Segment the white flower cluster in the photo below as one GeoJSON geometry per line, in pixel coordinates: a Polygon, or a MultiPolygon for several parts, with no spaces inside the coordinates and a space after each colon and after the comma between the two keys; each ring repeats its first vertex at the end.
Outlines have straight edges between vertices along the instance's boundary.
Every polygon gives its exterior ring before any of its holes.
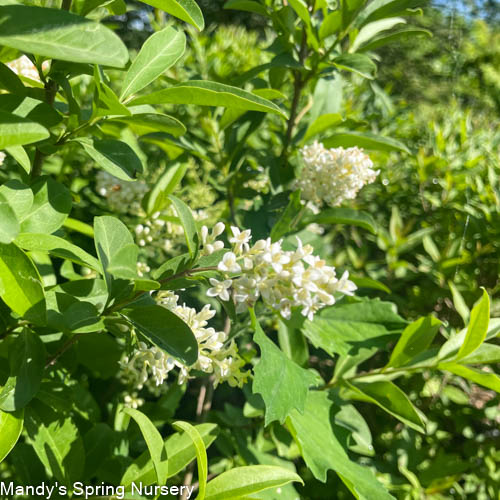
{"type": "Polygon", "coordinates": [[[148,186],[143,181],[124,181],[113,176],[105,171],[99,171],[96,177],[96,189],[99,194],[106,198],[111,209],[117,213],[139,215],[141,212],[141,200],[148,190],[148,186]]]}
{"type": "Polygon", "coordinates": [[[145,386],[154,392],[152,385],[161,386],[168,377],[169,373],[175,368],[179,369],[178,383],[181,384],[188,379],[190,370],[197,370],[214,375],[214,382],[216,386],[222,382],[227,382],[232,386],[243,386],[248,376],[248,372],[242,372],[241,369],[245,363],[238,355],[236,344],[232,340],[226,348],[227,334],[207,326],[208,322],[215,314],[208,304],[199,312],[192,308],[178,304],[179,297],[171,291],[162,291],[157,294],[156,299],[159,304],[175,313],[191,328],[198,342],[199,349],[198,360],[193,366],[187,366],[172,357],[164,351],[154,346],[148,347],[144,342],[139,342],[137,348],[131,358],[126,357],[122,361],[122,378],[139,391],[145,386]]]}
{"type": "Polygon", "coordinates": [[[319,205],[323,203],[333,207],[339,205],[345,200],[354,199],[361,188],[366,184],[374,182],[379,172],[373,169],[373,162],[362,150],[356,147],[345,149],[341,147],[327,150],[322,144],[316,141],[311,145],[305,147],[301,150],[304,162],[304,167],[296,184],[297,188],[301,189],[303,198],[319,205]]]}
{"type": "MultiPolygon", "coordinates": [[[[283,250],[282,241],[272,243],[270,238],[258,241],[250,247],[251,230],[242,231],[236,227],[231,227],[231,235],[228,240],[232,245],[231,251],[225,253],[217,268],[223,274],[225,279],[221,281],[214,278],[209,279],[212,286],[206,293],[211,297],[217,297],[226,302],[232,297],[239,311],[245,310],[247,306],[252,306],[260,297],[286,319],[291,318],[292,307],[300,307],[303,315],[312,320],[315,312],[325,306],[335,304],[335,294],[352,295],[356,287],[353,282],[349,281],[347,271],[337,279],[335,268],[327,265],[319,256],[314,256],[312,246],[303,244],[297,236],[297,249],[293,251],[283,250]]],[[[201,235],[206,235],[209,231],[204,227],[201,235]]],[[[215,242],[211,238],[209,244],[215,247],[215,242]]],[[[221,233],[214,228],[212,235],[221,233]]]]}
{"type": "MultiPolygon", "coordinates": [[[[13,72],[20,76],[23,76],[32,80],[40,82],[40,77],[38,71],[36,67],[33,63],[26,55],[22,55],[22,56],[15,60],[8,62],[7,65],[13,72]]],[[[48,67],[47,66],[44,62],[44,67],[48,67]]]]}
{"type": "Polygon", "coordinates": [[[147,264],[147,263],[139,261],[136,265],[137,269],[137,274],[139,277],[143,277],[151,271],[151,269],[147,264]]]}

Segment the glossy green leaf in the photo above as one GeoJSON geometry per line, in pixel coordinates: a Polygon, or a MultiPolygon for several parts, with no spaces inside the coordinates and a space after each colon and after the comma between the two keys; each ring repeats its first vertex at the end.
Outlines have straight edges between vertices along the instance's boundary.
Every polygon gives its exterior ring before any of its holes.
{"type": "Polygon", "coordinates": [[[328,113],[318,117],[310,124],[302,141],[303,144],[313,137],[323,132],[340,124],[344,121],[342,117],[339,113],[328,113]]]}
{"type": "Polygon", "coordinates": [[[24,410],[22,410],[15,412],[5,412],[0,410],[0,464],[12,450],[16,444],[21,434],[23,428],[24,410]]]}
{"type": "Polygon", "coordinates": [[[326,148],[344,147],[344,148],[357,146],[358,147],[370,150],[385,151],[401,151],[409,154],[408,148],[401,142],[391,138],[381,136],[367,132],[340,132],[329,137],[322,141],[326,148]]]}
{"type": "Polygon", "coordinates": [[[21,96],[25,94],[27,89],[26,89],[18,75],[2,62],[0,62],[0,89],[6,90],[12,94],[21,95],[21,96]]]}
{"type": "Polygon", "coordinates": [[[124,67],[128,60],[128,51],[117,35],[103,25],[63,10],[47,8],[12,5],[0,7],[0,44],[17,49],[26,53],[31,53],[62,60],[83,63],[99,64],[116,67],[124,67]]]}
{"type": "Polygon", "coordinates": [[[78,220],[74,219],[68,217],[65,221],[63,225],[68,230],[77,232],[92,238],[94,237],[94,232],[92,226],[78,220]]]}
{"type": "Polygon", "coordinates": [[[311,25],[311,20],[308,8],[308,4],[303,0],[289,0],[290,5],[302,21],[307,25],[311,25]]]}
{"type": "Polygon", "coordinates": [[[330,13],[326,16],[321,24],[319,31],[319,36],[321,40],[322,40],[336,33],[341,29],[342,25],[342,14],[340,10],[335,11],[330,13]]]}
{"type": "Polygon", "coordinates": [[[198,344],[194,335],[188,325],[175,314],[162,306],[153,305],[151,306],[140,307],[126,312],[126,316],[143,336],[149,341],[178,359],[182,362],[188,365],[195,363],[198,358],[198,344]]]}
{"type": "Polygon", "coordinates": [[[163,438],[157,429],[151,421],[146,415],[135,409],[129,408],[124,408],[124,412],[130,416],[135,420],[139,427],[146,443],[156,472],[157,482],[158,485],[164,485],[168,477],[168,470],[167,453],[163,445],[163,438]]]}
{"type": "Polygon", "coordinates": [[[206,491],[208,471],[207,454],[203,440],[197,429],[189,423],[181,421],[177,421],[172,424],[174,429],[181,431],[181,430],[188,434],[192,441],[195,447],[198,467],[198,493],[197,500],[204,500],[206,491]]]}
{"type": "Polygon", "coordinates": [[[38,123],[14,114],[8,113],[4,111],[0,111],[0,151],[9,147],[22,145],[37,142],[48,138],[50,134],[48,130],[38,123]]]}
{"type": "Polygon", "coordinates": [[[112,139],[105,139],[101,140],[95,139],[79,139],[75,141],[80,143],[91,158],[102,168],[114,176],[122,180],[129,181],[134,180],[136,174],[142,172],[143,168],[141,160],[130,146],[124,142],[112,139]]]}
{"type": "Polygon", "coordinates": [[[280,487],[292,482],[299,482],[303,484],[302,479],[297,474],[290,470],[282,467],[267,465],[255,465],[251,466],[237,467],[222,473],[208,483],[205,500],[235,500],[247,498],[252,498],[249,496],[271,488],[280,487]]]}
{"type": "Polygon", "coordinates": [[[255,332],[254,339],[261,349],[261,357],[254,369],[253,392],[261,394],[266,406],[265,421],[266,426],[274,420],[279,420],[282,424],[293,409],[303,411],[309,387],[315,385],[316,381],[315,375],[292,361],[267,337],[257,321],[255,314],[251,311],[253,328],[255,332]]]}
{"type": "Polygon", "coordinates": [[[40,251],[47,252],[56,257],[69,260],[83,266],[88,267],[98,272],[102,272],[101,267],[97,259],[79,247],[60,237],[41,233],[23,233],[18,235],[15,241],[16,245],[28,251],[40,251]]]}
{"type": "Polygon", "coordinates": [[[132,101],[133,105],[146,104],[164,104],[168,103],[177,104],[191,104],[203,106],[217,106],[240,109],[250,111],[269,112],[285,117],[285,115],[277,105],[270,101],[245,90],[216,82],[191,80],[163,90],[158,91],[148,95],[137,98],[132,101]]]}
{"type": "Polygon", "coordinates": [[[23,332],[18,335],[13,344],[9,353],[10,375],[0,393],[0,410],[7,411],[14,411],[24,408],[38,392],[44,371],[46,357],[44,345],[37,334],[26,328],[23,332]]]}
{"type": "Polygon", "coordinates": [[[143,45],[139,53],[132,63],[125,76],[122,86],[120,100],[123,100],[147,86],[165,71],[176,63],[184,53],[186,44],[186,38],[183,32],[180,32],[171,27],[167,27],[149,37],[143,45]]]}
{"type": "Polygon", "coordinates": [[[164,114],[143,113],[130,116],[118,117],[114,117],[110,122],[117,122],[125,124],[135,133],[139,136],[145,135],[151,133],[161,132],[171,134],[176,137],[183,135],[186,131],[185,126],[180,121],[175,118],[164,114]]]}
{"type": "Polygon", "coordinates": [[[31,443],[38,457],[48,472],[60,482],[68,486],[81,479],[85,464],[85,453],[79,429],[70,417],[55,411],[35,399],[28,408],[25,415],[25,427],[31,443]]]}
{"type": "Polygon", "coordinates": [[[389,361],[385,368],[403,366],[416,356],[427,349],[431,344],[437,333],[441,325],[440,321],[432,316],[421,318],[407,326],[403,332],[398,342],[394,348],[389,361]]]}
{"type": "Polygon", "coordinates": [[[313,345],[322,349],[330,355],[338,354],[344,356],[356,354],[361,350],[366,349],[375,352],[386,345],[393,334],[401,330],[406,326],[406,322],[397,314],[394,304],[377,300],[366,300],[358,303],[348,304],[336,304],[317,313],[312,321],[307,320],[304,325],[303,333],[313,345]]]}
{"type": "Polygon", "coordinates": [[[393,17],[372,22],[367,24],[361,28],[350,48],[350,52],[356,52],[361,46],[369,41],[380,33],[380,32],[388,30],[399,24],[406,23],[405,19],[398,17],[393,17]]]}
{"type": "Polygon", "coordinates": [[[187,163],[177,163],[167,168],[167,169],[161,176],[143,200],[143,205],[148,215],[150,215],[165,208],[168,203],[168,197],[176,188],[186,173],[188,165],[187,163]]]}
{"type": "MultiPolygon", "coordinates": [[[[164,447],[168,454],[168,470],[169,478],[184,470],[190,462],[196,458],[196,449],[190,436],[185,433],[177,433],[168,437],[164,443],[164,447]]],[[[150,460],[148,451],[145,451],[133,462],[125,472],[120,482],[123,485],[127,487],[133,482],[137,484],[140,482],[147,485],[154,484],[156,480],[155,470],[152,461],[150,460]]],[[[217,424],[208,423],[194,426],[203,440],[204,445],[207,449],[217,436],[217,424]]]]}
{"type": "Polygon", "coordinates": [[[380,282],[380,281],[365,277],[361,277],[350,274],[349,277],[350,280],[353,281],[358,288],[365,288],[379,290],[389,294],[392,292],[387,286],[380,282]]]}
{"type": "Polygon", "coordinates": [[[382,380],[372,380],[365,382],[357,379],[356,381],[346,382],[346,385],[356,393],[362,396],[361,400],[372,402],[384,410],[410,427],[420,432],[424,433],[424,423],[421,416],[414,407],[405,393],[390,381],[382,380]]]}
{"type": "Polygon", "coordinates": [[[431,37],[433,32],[423,29],[409,27],[404,29],[385,35],[378,37],[358,48],[358,52],[362,52],[375,50],[386,45],[390,43],[397,42],[404,40],[409,37],[416,36],[420,36],[431,37]]]}
{"type": "Polygon", "coordinates": [[[229,9],[250,12],[266,16],[268,16],[268,13],[266,7],[258,2],[253,0],[228,0],[224,5],[224,9],[229,9]]]}
{"type": "Polygon", "coordinates": [[[356,21],[356,26],[361,26],[379,19],[390,17],[397,15],[404,14],[406,9],[421,7],[423,4],[422,0],[374,0],[367,5],[361,12],[356,21]]]}
{"type": "Polygon", "coordinates": [[[128,228],[117,218],[109,216],[101,216],[94,219],[95,244],[98,257],[101,264],[109,291],[111,291],[113,278],[134,279],[137,275],[137,264],[138,248],[128,228]]]}
{"type": "Polygon", "coordinates": [[[18,164],[29,174],[31,171],[31,161],[25,149],[21,146],[11,146],[6,148],[6,152],[15,159],[18,164]]]}
{"type": "Polygon", "coordinates": [[[368,79],[373,79],[375,75],[377,68],[376,64],[372,60],[371,58],[364,54],[342,54],[331,61],[337,68],[349,71],[368,79]]]}
{"type": "Polygon", "coordinates": [[[497,374],[480,370],[456,363],[443,363],[438,366],[439,369],[447,371],[490,389],[500,393],[500,378],[497,374]]]}
{"type": "Polygon", "coordinates": [[[0,186],[0,194],[6,199],[19,221],[23,220],[29,213],[34,201],[34,195],[32,190],[26,185],[16,180],[11,180],[0,186]]]}
{"type": "Polygon", "coordinates": [[[19,232],[20,227],[19,222],[15,213],[5,196],[0,192],[0,243],[8,244],[12,242],[16,237],[19,232]]]}
{"type": "Polygon", "coordinates": [[[465,357],[476,350],[484,341],[487,333],[490,315],[490,300],[487,292],[483,289],[483,294],[477,305],[472,309],[468,326],[464,341],[457,354],[456,359],[458,360],[465,357]]]}
{"type": "Polygon", "coordinates": [[[311,223],[324,224],[345,224],[364,228],[374,234],[377,234],[377,224],[371,215],[365,212],[360,211],[348,208],[335,207],[322,210],[317,214],[310,213],[304,216],[300,223],[300,227],[304,227],[311,223]]]}
{"type": "Polygon", "coordinates": [[[205,25],[203,15],[195,0],[145,0],[143,2],[160,9],[194,26],[199,30],[203,30],[205,25]]]}
{"type": "Polygon", "coordinates": [[[482,344],[472,353],[459,361],[464,364],[481,364],[500,363],[500,345],[488,343],[486,342],[482,344]]]}
{"type": "Polygon", "coordinates": [[[198,232],[196,226],[196,224],[191,211],[185,203],[173,195],[169,195],[168,198],[173,204],[184,230],[185,238],[189,253],[193,260],[198,254],[200,243],[198,232]]]}
{"type": "Polygon", "coordinates": [[[12,243],[7,245],[0,243],[0,296],[7,305],[16,313],[22,317],[37,324],[44,324],[46,319],[45,302],[44,292],[41,278],[34,264],[25,253],[12,243]]]}
{"type": "Polygon", "coordinates": [[[294,410],[287,421],[287,426],[298,444],[302,455],[308,467],[316,479],[326,483],[327,470],[333,470],[353,483],[355,491],[359,498],[374,500],[394,500],[391,496],[368,468],[362,466],[350,460],[336,433],[338,428],[331,420],[333,402],[325,391],[311,391],[308,395],[305,409],[303,415],[294,410]]]}
{"type": "Polygon", "coordinates": [[[50,177],[40,177],[31,187],[34,196],[32,205],[24,215],[18,217],[21,224],[20,231],[23,233],[45,233],[49,234],[54,232],[62,226],[72,208],[72,197],[68,188],[50,177]]]}

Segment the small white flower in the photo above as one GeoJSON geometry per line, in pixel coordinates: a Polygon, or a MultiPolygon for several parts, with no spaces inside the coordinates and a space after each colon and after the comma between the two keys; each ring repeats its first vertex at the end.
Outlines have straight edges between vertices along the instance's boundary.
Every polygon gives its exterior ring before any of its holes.
{"type": "Polygon", "coordinates": [[[211,297],[218,297],[224,301],[228,301],[230,297],[229,290],[232,285],[232,280],[219,281],[211,277],[209,280],[212,287],[207,290],[207,295],[211,297]]]}
{"type": "Polygon", "coordinates": [[[248,251],[249,246],[248,243],[251,237],[251,231],[249,230],[240,231],[240,229],[234,226],[231,226],[232,237],[229,237],[229,242],[235,245],[236,252],[244,251],[248,251]]]}
{"type": "Polygon", "coordinates": [[[236,273],[241,272],[241,268],[237,261],[236,255],[232,252],[228,252],[224,254],[222,261],[218,265],[218,269],[221,271],[231,273],[236,273]]]}

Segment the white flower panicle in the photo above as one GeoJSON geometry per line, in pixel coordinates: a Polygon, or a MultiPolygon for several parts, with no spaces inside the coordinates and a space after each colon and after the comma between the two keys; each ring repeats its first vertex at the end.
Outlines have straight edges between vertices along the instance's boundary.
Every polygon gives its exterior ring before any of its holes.
{"type": "Polygon", "coordinates": [[[315,141],[312,145],[306,146],[301,150],[304,163],[304,167],[296,184],[301,191],[303,198],[319,205],[324,203],[333,207],[342,204],[345,200],[354,199],[359,191],[365,184],[373,183],[380,172],[373,169],[373,162],[362,150],[356,147],[345,149],[341,147],[337,148],[327,149],[322,144],[315,141]]]}
{"type": "Polygon", "coordinates": [[[111,209],[116,212],[123,214],[128,213],[135,215],[141,214],[141,200],[148,190],[148,186],[143,181],[124,181],[113,176],[105,171],[99,171],[96,177],[96,190],[101,196],[106,198],[111,209]]]}
{"type": "Polygon", "coordinates": [[[197,370],[214,375],[214,385],[225,382],[232,386],[243,386],[248,376],[248,372],[242,372],[241,369],[245,363],[238,355],[236,344],[232,341],[226,346],[227,334],[207,326],[209,321],[215,314],[208,304],[199,312],[192,308],[178,304],[179,297],[171,291],[161,291],[156,296],[157,302],[177,315],[190,327],[198,342],[199,349],[198,360],[194,365],[188,366],[175,359],[164,351],[154,346],[149,347],[140,341],[131,358],[126,357],[122,361],[122,379],[139,390],[145,386],[154,393],[153,383],[157,386],[161,386],[168,377],[169,373],[176,367],[179,371],[178,381],[180,385],[188,379],[190,370],[197,370]]]}
{"type": "MultiPolygon", "coordinates": [[[[258,241],[251,246],[251,230],[242,231],[236,227],[231,227],[231,234],[229,240],[232,245],[231,251],[226,252],[216,268],[223,274],[224,280],[210,278],[211,288],[206,292],[209,297],[219,297],[222,301],[234,300],[238,311],[245,310],[247,306],[252,306],[260,298],[287,319],[291,317],[292,307],[299,307],[303,315],[312,320],[315,312],[324,307],[335,303],[337,294],[352,295],[357,286],[349,280],[347,271],[338,279],[335,268],[326,264],[319,256],[314,256],[312,246],[306,245],[297,237],[297,250],[289,251],[283,250],[282,241],[272,242],[270,238],[258,241]]],[[[206,234],[208,230],[204,228],[201,234],[206,234]]]]}

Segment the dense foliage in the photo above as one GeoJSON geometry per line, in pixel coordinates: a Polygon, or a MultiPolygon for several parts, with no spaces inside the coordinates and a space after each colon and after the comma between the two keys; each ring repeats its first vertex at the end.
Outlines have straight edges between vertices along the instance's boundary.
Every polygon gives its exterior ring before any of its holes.
{"type": "Polygon", "coordinates": [[[53,488],[49,498],[161,498],[171,496],[204,499],[497,499],[500,493],[499,379],[495,372],[500,360],[499,254],[500,234],[499,32],[494,5],[486,1],[490,19],[476,18],[474,9],[437,9],[420,0],[230,0],[224,3],[187,0],[64,0],[0,0],[0,497],[33,498],[31,487],[53,488]]]}

